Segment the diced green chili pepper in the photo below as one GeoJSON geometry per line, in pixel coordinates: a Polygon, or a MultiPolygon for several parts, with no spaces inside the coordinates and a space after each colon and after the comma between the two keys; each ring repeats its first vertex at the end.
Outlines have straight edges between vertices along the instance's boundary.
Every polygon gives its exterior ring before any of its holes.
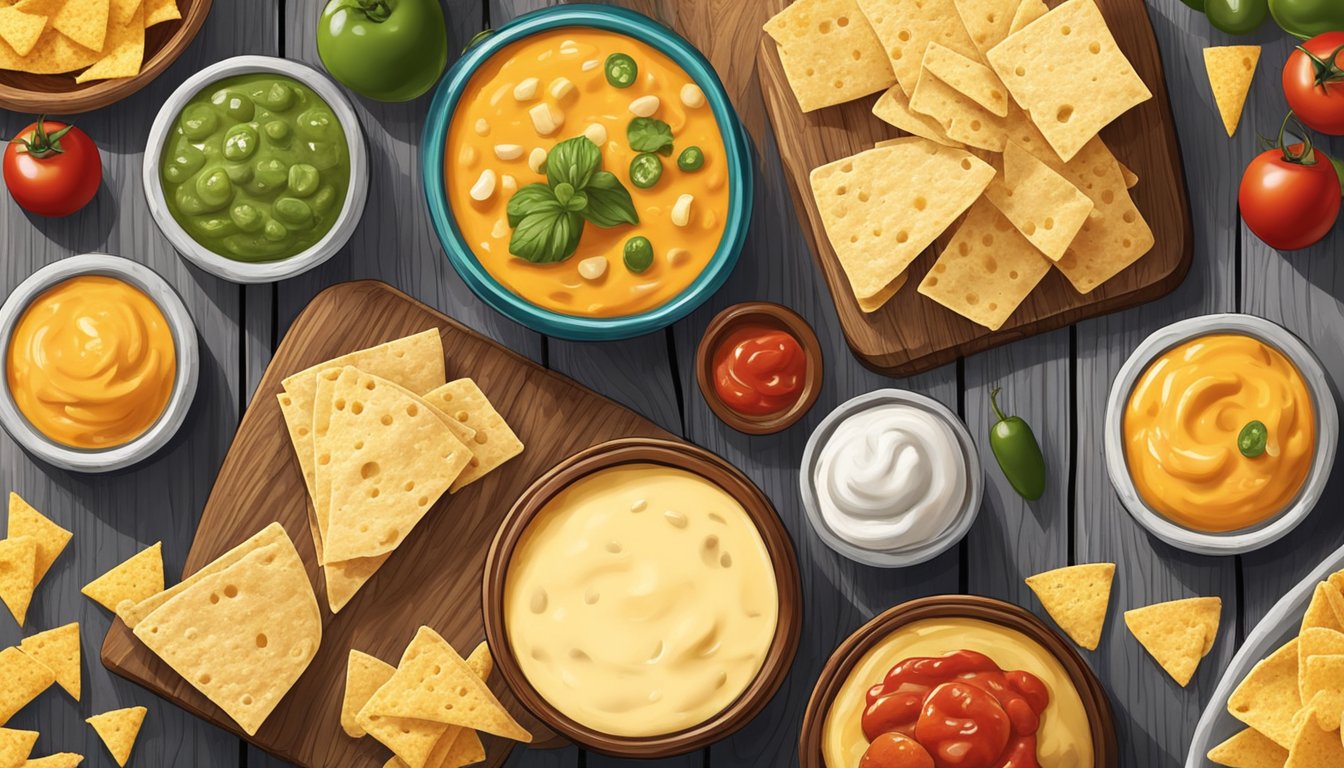
{"type": "Polygon", "coordinates": [[[631,181],[636,187],[646,189],[655,185],[659,180],[663,172],[663,167],[660,159],[656,154],[645,152],[635,156],[630,163],[629,174],[631,181]]]}
{"type": "Polygon", "coordinates": [[[1266,425],[1258,420],[1252,420],[1243,427],[1238,436],[1237,443],[1240,453],[1247,458],[1257,458],[1266,452],[1268,433],[1266,425]]]}
{"type": "Polygon", "coordinates": [[[1028,500],[1037,500],[1045,493],[1046,467],[1040,447],[1030,426],[1021,417],[1006,417],[997,404],[997,397],[1001,389],[997,387],[992,390],[990,397],[992,409],[998,420],[990,428],[990,445],[1000,467],[1010,484],[1019,495],[1028,500]]]}
{"type": "Polygon", "coordinates": [[[637,78],[638,68],[634,59],[625,53],[614,53],[609,55],[605,61],[604,71],[609,84],[617,88],[626,88],[634,84],[637,78]]]}
{"type": "Polygon", "coordinates": [[[626,267],[632,272],[641,273],[649,269],[653,262],[654,256],[653,248],[649,239],[643,236],[635,236],[626,241],[623,248],[623,260],[626,267]]]}
{"type": "Polygon", "coordinates": [[[694,172],[699,170],[704,164],[704,155],[702,150],[697,146],[689,146],[682,151],[678,157],[677,163],[679,168],[683,171],[688,172],[694,172]]]}

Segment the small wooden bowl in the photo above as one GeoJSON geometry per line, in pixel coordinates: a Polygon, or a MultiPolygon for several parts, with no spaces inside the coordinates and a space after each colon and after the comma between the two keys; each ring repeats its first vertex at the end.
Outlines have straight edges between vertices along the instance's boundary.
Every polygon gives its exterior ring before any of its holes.
{"type": "Polygon", "coordinates": [[[832,655],[821,672],[805,711],[799,741],[800,768],[826,768],[822,753],[822,742],[825,720],[833,701],[856,664],[871,650],[898,629],[915,622],[927,619],[968,618],[998,624],[1022,633],[1049,651],[1063,666],[1080,697],[1087,714],[1093,743],[1095,768],[1117,768],[1119,764],[1113,713],[1105,691],[1094,674],[1070,644],[1031,613],[1015,605],[991,598],[962,595],[944,595],[912,600],[894,607],[877,616],[846,639],[832,655]]]}
{"type": "Polygon", "coordinates": [[[134,77],[97,81],[80,84],[75,82],[75,73],[42,75],[0,70],[0,108],[21,112],[66,115],[85,112],[107,106],[129,96],[144,87],[172,64],[192,41],[203,24],[212,4],[212,0],[177,0],[182,19],[150,26],[145,33],[144,63],[139,74],[134,77]]]}
{"type": "Polygon", "coordinates": [[[792,540],[767,497],[740,471],[713,453],[689,444],[650,438],[632,438],[609,441],[579,452],[551,469],[524,491],[501,526],[487,556],[483,582],[483,606],[486,636],[498,670],[524,707],[563,736],[584,747],[608,755],[631,758],[663,758],[699,750],[737,731],[765,707],[789,672],[798,644],[802,621],[802,601],[797,562],[792,540]],[[528,526],[551,498],[579,478],[605,468],[632,463],[654,463],[690,471],[715,483],[740,502],[757,527],[772,560],[780,601],[777,627],[769,650],[756,678],[730,706],[694,728],[652,737],[619,737],[595,731],[563,715],[536,691],[517,664],[506,630],[504,615],[505,581],[512,556],[528,526]]]}
{"type": "Polygon", "coordinates": [[[703,397],[719,419],[739,432],[751,435],[762,435],[780,432],[800,420],[818,399],[823,379],[824,365],[822,350],[814,331],[804,318],[786,307],[771,302],[745,302],[728,307],[712,319],[696,350],[696,378],[703,397]],[[754,416],[736,412],[720,398],[714,387],[714,356],[720,344],[735,330],[748,322],[788,332],[799,342],[807,359],[807,370],[802,391],[797,401],[786,410],[763,416],[754,416]]]}

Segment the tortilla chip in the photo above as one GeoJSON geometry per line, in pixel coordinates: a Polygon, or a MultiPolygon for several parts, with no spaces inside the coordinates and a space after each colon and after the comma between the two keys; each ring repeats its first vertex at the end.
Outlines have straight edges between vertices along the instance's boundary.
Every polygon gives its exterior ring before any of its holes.
{"type": "Polygon", "coordinates": [[[908,273],[903,272],[877,293],[870,297],[856,299],[861,311],[868,313],[876,312],[898,293],[908,280],[908,273]]]}
{"type": "MultiPolygon", "coordinates": [[[[143,9],[145,0],[110,0],[109,15],[109,25],[113,27],[125,25],[135,16],[136,12],[143,9]]],[[[140,21],[143,28],[143,15],[140,21]]]]}
{"type": "Polygon", "coordinates": [[[0,766],[21,766],[28,757],[39,735],[36,731],[0,728],[0,766]]]}
{"type": "Polygon", "coordinates": [[[310,663],[321,643],[322,627],[317,603],[303,564],[287,534],[282,540],[256,549],[220,571],[201,578],[140,621],[134,629],[136,636],[164,661],[230,716],[249,735],[253,736],[310,663]]]}
{"type": "Polygon", "coordinates": [[[1344,624],[1334,610],[1327,592],[1333,588],[1327,581],[1316,584],[1311,600],[1300,624],[1300,632],[1313,628],[1323,628],[1338,632],[1344,632],[1344,624]]]}
{"type": "MultiPolygon", "coordinates": [[[[909,134],[952,147],[961,147],[960,143],[948,138],[939,124],[930,117],[910,111],[908,96],[898,86],[894,86],[883,93],[874,104],[872,111],[876,117],[909,134]]],[[[877,146],[887,145],[880,141],[877,146]]]]}
{"type": "Polygon", "coordinates": [[[15,7],[0,7],[0,39],[9,45],[19,57],[27,56],[32,50],[48,23],[47,16],[26,13],[15,7]]]}
{"type": "Polygon", "coordinates": [[[5,725],[11,717],[53,684],[56,680],[55,675],[50,668],[26,654],[17,647],[11,647],[0,650],[0,680],[4,680],[6,684],[0,687],[0,726],[5,725]]]}
{"type": "Polygon", "coordinates": [[[395,667],[375,657],[352,648],[349,653],[345,687],[341,711],[341,724],[346,733],[354,738],[360,738],[366,735],[366,730],[356,721],[356,716],[376,690],[386,683],[395,671],[395,667]]]}
{"type": "Polygon", "coordinates": [[[44,516],[15,493],[11,492],[9,496],[8,523],[7,535],[11,537],[30,536],[37,545],[36,566],[34,586],[41,583],[53,564],[71,540],[73,534],[44,516]]]}
{"type": "Polygon", "coordinates": [[[1313,655],[1307,658],[1305,669],[1301,677],[1299,686],[1302,700],[1308,709],[1313,711],[1322,727],[1332,731],[1339,730],[1341,722],[1341,713],[1344,713],[1344,655],[1313,655]]]}
{"type": "Polygon", "coordinates": [[[37,545],[31,537],[24,536],[0,540],[0,597],[13,615],[21,628],[25,623],[26,615],[34,590],[34,573],[36,569],[37,545]]]}
{"type": "Polygon", "coordinates": [[[79,701],[81,696],[81,650],[79,624],[75,622],[50,630],[36,634],[22,640],[19,647],[24,653],[51,669],[57,682],[75,701],[79,701]]]}
{"type": "Polygon", "coordinates": [[[1160,603],[1126,611],[1124,615],[1125,622],[1131,633],[1168,674],[1183,687],[1188,684],[1199,663],[1211,647],[1209,635],[1215,636],[1221,613],[1221,599],[1217,597],[1199,597],[1160,603]]]}
{"type": "Polygon", "coordinates": [[[1284,749],[1291,747],[1295,733],[1292,723],[1293,716],[1301,707],[1298,680],[1298,639],[1294,638],[1269,656],[1257,663],[1228,698],[1228,710],[1231,715],[1270,739],[1284,749]]]}
{"type": "Polygon", "coordinates": [[[448,383],[426,394],[423,398],[451,423],[463,424],[475,435],[467,445],[471,453],[470,460],[450,486],[450,492],[454,493],[485,476],[524,450],[523,444],[472,379],[462,378],[448,383]]]}
{"type": "Polygon", "coordinates": [[[80,593],[119,615],[125,609],[163,591],[165,584],[161,542],[156,542],[84,586],[80,593]]]}
{"type": "Polygon", "coordinates": [[[796,0],[766,22],[763,28],[777,43],[779,56],[787,78],[802,111],[807,112],[859,98],[885,89],[893,84],[896,79],[876,33],[854,0],[796,0]]]}
{"type": "Polygon", "coordinates": [[[1019,31],[1048,13],[1049,9],[1042,0],[1022,0],[1015,12],[1009,26],[1009,35],[1019,31]]]}
{"type": "Polygon", "coordinates": [[[144,0],[142,6],[145,12],[145,24],[146,28],[162,23],[181,19],[181,14],[176,0],[144,0]]]}
{"type": "Polygon", "coordinates": [[[1117,160],[1120,169],[1127,189],[1132,189],[1139,183],[1139,178],[1136,173],[1122,162],[1117,160]]]}
{"type": "Polygon", "coordinates": [[[1301,631],[1299,638],[1298,676],[1300,697],[1304,704],[1311,697],[1305,687],[1305,678],[1308,659],[1315,656],[1344,654],[1344,633],[1322,627],[1311,627],[1301,631]]]}
{"type": "Polygon", "coordinates": [[[1298,728],[1288,749],[1289,754],[1283,768],[1325,768],[1329,766],[1344,766],[1344,747],[1337,732],[1325,728],[1313,714],[1304,718],[1298,728]]]}
{"type": "Polygon", "coordinates": [[[1095,207],[1093,201],[1072,183],[1015,142],[1008,141],[1003,157],[1004,173],[987,188],[986,196],[1004,215],[1040,252],[1053,261],[1061,259],[1095,207]]]}
{"type": "Polygon", "coordinates": [[[21,71],[33,74],[59,74],[81,69],[91,64],[100,57],[100,53],[80,46],[48,25],[29,54],[21,58],[4,46],[0,46],[0,69],[21,71]]]}
{"type": "Polygon", "coordinates": [[[49,20],[52,28],[68,37],[77,44],[93,51],[102,51],[105,45],[110,6],[109,0],[67,0],[62,6],[49,20]]]}
{"type": "Polygon", "coordinates": [[[141,71],[144,53],[145,29],[142,9],[137,9],[130,20],[126,24],[113,27],[107,38],[104,57],[76,77],[76,83],[135,76],[141,71]]]}
{"type": "Polygon", "coordinates": [[[922,61],[924,71],[935,76],[996,116],[1003,117],[1007,115],[1008,101],[1006,91],[994,72],[978,61],[965,56],[937,43],[930,43],[922,61]]]}
{"type": "Polygon", "coordinates": [[[1003,41],[1008,35],[1018,4],[1017,0],[955,0],[956,11],[976,47],[982,55],[1003,41]]]}
{"type": "Polygon", "coordinates": [[[83,762],[84,758],[81,754],[67,752],[54,754],[46,757],[30,759],[24,764],[25,768],[75,768],[83,762]]]}
{"type": "Polygon", "coordinates": [[[1050,269],[1050,264],[1034,246],[1024,238],[994,206],[982,197],[969,209],[953,237],[918,287],[919,292],[951,310],[991,330],[998,330],[1050,269]]]}
{"type": "Polygon", "coordinates": [[[814,169],[810,175],[811,188],[828,237],[860,303],[884,291],[928,245],[941,235],[981,194],[995,174],[992,167],[966,152],[924,140],[868,150],[814,169]]]}
{"type": "Polygon", "coordinates": [[[858,5],[873,27],[886,53],[900,88],[908,98],[913,93],[921,72],[921,61],[929,44],[935,42],[965,56],[979,59],[979,53],[957,15],[953,0],[858,0],[858,5]]]}
{"type": "MultiPolygon", "coordinates": [[[[482,762],[486,759],[485,749],[477,732],[457,726],[450,726],[440,737],[426,759],[425,768],[458,768],[482,762]]],[[[468,667],[483,680],[487,680],[493,669],[493,660],[485,643],[481,643],[466,660],[468,667]]],[[[402,768],[407,765],[397,757],[397,767],[402,768]]]]}
{"type": "Polygon", "coordinates": [[[959,91],[925,70],[918,81],[910,100],[910,110],[929,117],[938,123],[949,138],[969,146],[1002,153],[1007,134],[1003,119],[993,114],[959,91]]]}
{"type": "Polygon", "coordinates": [[[119,766],[125,766],[136,741],[147,712],[143,705],[111,711],[88,718],[86,722],[93,727],[119,766]]]}
{"type": "Polygon", "coordinates": [[[1204,49],[1204,60],[1214,100],[1228,136],[1233,136],[1238,127],[1261,53],[1261,47],[1256,45],[1212,47],[1204,49]]]}
{"type": "Polygon", "coordinates": [[[1246,728],[1210,750],[1207,757],[1210,761],[1229,768],[1282,768],[1288,756],[1288,751],[1254,729],[1246,728]]]}
{"type": "Polygon", "coordinates": [[[1115,565],[1111,563],[1098,563],[1065,567],[1028,577],[1025,581],[1036,595],[1051,618],[1079,645],[1089,650],[1096,650],[1102,633],[1111,594],[1115,565]]]}
{"type": "Polygon", "coordinates": [[[1117,45],[1095,0],[1068,0],[1026,28],[1010,36],[987,54],[988,61],[1019,105],[1026,110],[1062,160],[1069,161],[1107,125],[1134,106],[1151,98],[1151,93],[1117,45]]]}

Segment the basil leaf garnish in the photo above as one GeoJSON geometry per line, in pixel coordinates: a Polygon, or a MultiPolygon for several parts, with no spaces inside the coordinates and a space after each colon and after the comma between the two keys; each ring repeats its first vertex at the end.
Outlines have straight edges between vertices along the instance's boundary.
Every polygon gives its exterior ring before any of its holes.
{"type": "Polygon", "coordinates": [[[627,128],[627,138],[629,146],[636,152],[653,152],[668,156],[672,153],[673,146],[673,136],[670,126],[666,123],[655,118],[635,117],[629,124],[627,128]]]}
{"type": "Polygon", "coordinates": [[[525,216],[514,229],[509,243],[509,252],[513,255],[533,263],[553,263],[563,261],[575,253],[585,220],[577,213],[566,210],[556,201],[542,210],[538,210],[525,216]]]}
{"type": "Polygon", "coordinates": [[[546,156],[546,171],[549,185],[554,189],[560,184],[566,183],[576,190],[583,190],[594,172],[600,168],[602,160],[600,149],[584,135],[557,143],[546,156]]]}
{"type": "Polygon", "coordinates": [[[521,188],[509,199],[506,210],[508,223],[511,228],[516,228],[526,215],[532,212],[543,210],[549,205],[558,205],[556,198],[550,187],[542,183],[532,183],[521,188]]]}
{"type": "Polygon", "coordinates": [[[620,182],[616,175],[607,171],[598,171],[593,176],[584,192],[588,200],[587,207],[581,211],[586,220],[599,227],[608,228],[623,224],[637,224],[639,219],[630,194],[620,182]]]}

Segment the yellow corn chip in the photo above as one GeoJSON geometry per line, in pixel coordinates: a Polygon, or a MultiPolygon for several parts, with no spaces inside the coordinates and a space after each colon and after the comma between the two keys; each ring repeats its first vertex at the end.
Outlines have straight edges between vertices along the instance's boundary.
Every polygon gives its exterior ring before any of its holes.
{"type": "Polygon", "coordinates": [[[1341,593],[1337,586],[1327,581],[1323,583],[1325,587],[1323,591],[1329,605],[1337,620],[1344,626],[1344,593],[1341,593]]]}
{"type": "Polygon", "coordinates": [[[451,423],[463,424],[470,429],[473,436],[467,447],[471,453],[471,459],[450,486],[452,494],[483,477],[510,459],[522,453],[524,446],[478,386],[471,379],[463,378],[448,383],[426,394],[424,399],[451,423]]]}
{"type": "Polygon", "coordinates": [[[1172,678],[1182,686],[1187,685],[1198,665],[1211,646],[1209,635],[1215,635],[1221,612],[1221,599],[1216,597],[1202,597],[1165,602],[1127,611],[1124,615],[1126,624],[1132,634],[1172,678]]]}
{"type": "Polygon", "coordinates": [[[1127,189],[1132,189],[1138,184],[1139,178],[1135,172],[1123,163],[1117,160],[1119,166],[1127,189]]]}
{"type": "Polygon", "coordinates": [[[860,303],[879,294],[901,275],[912,261],[953,223],[981,194],[995,174],[992,167],[966,152],[924,140],[877,148],[814,169],[809,178],[827,236],[860,303]]]}
{"type": "Polygon", "coordinates": [[[55,682],[55,676],[50,668],[29,656],[16,647],[10,647],[0,651],[0,677],[6,684],[0,687],[0,726],[5,725],[11,717],[39,695],[55,682]]]}
{"type": "Polygon", "coordinates": [[[1036,595],[1051,618],[1079,645],[1092,651],[1097,648],[1103,629],[1112,588],[1115,565],[1110,563],[1098,563],[1065,567],[1028,577],[1026,583],[1036,595]]]}
{"type": "Polygon", "coordinates": [[[1049,270],[1051,264],[1008,221],[991,203],[982,198],[972,205],[952,238],[918,288],[919,292],[951,310],[991,330],[1000,328],[1049,270]]]}
{"type": "Polygon", "coordinates": [[[73,534],[44,516],[15,493],[11,492],[9,496],[8,537],[28,536],[33,539],[37,547],[34,587],[42,581],[54,562],[71,540],[73,534]]]}
{"type": "Polygon", "coordinates": [[[857,299],[857,303],[863,312],[870,313],[877,311],[899,292],[908,280],[908,273],[901,273],[886,286],[871,297],[857,299]]]}
{"type": "Polygon", "coordinates": [[[1002,153],[1006,139],[1006,128],[1003,119],[991,113],[951,86],[925,70],[918,81],[910,100],[910,109],[916,113],[928,116],[937,122],[949,138],[969,146],[1002,153]]]}
{"type": "Polygon", "coordinates": [[[13,6],[0,7],[0,39],[9,45],[19,57],[27,56],[32,50],[47,25],[47,16],[26,13],[13,6]]]}
{"type": "Polygon", "coordinates": [[[165,587],[161,542],[156,542],[110,570],[88,584],[81,590],[82,594],[114,612],[120,613],[125,609],[163,591],[165,587]]]}
{"type": "Polygon", "coordinates": [[[36,568],[37,545],[31,537],[24,536],[0,540],[0,597],[13,615],[19,626],[23,626],[34,589],[34,572],[36,568]]]}
{"type": "Polygon", "coordinates": [[[83,762],[83,756],[76,753],[58,753],[46,757],[30,759],[24,764],[25,768],[75,768],[83,762]]]}
{"type": "Polygon", "coordinates": [[[1008,37],[1011,24],[1019,2],[1015,0],[954,0],[958,15],[976,47],[982,55],[1008,37]]]}
{"type": "Polygon", "coordinates": [[[1295,731],[1292,725],[1293,715],[1302,707],[1298,682],[1298,639],[1294,638],[1269,656],[1257,663],[1228,698],[1228,710],[1231,715],[1270,739],[1284,749],[1291,747],[1295,731]]]}
{"type": "Polygon", "coordinates": [[[68,37],[77,44],[93,51],[103,51],[108,25],[110,4],[109,0],[67,0],[57,12],[50,19],[51,27],[68,37]]]}
{"type": "Polygon", "coordinates": [[[341,724],[346,733],[352,737],[359,738],[365,736],[367,731],[355,720],[358,713],[377,689],[387,682],[395,671],[394,667],[375,657],[352,648],[349,653],[345,688],[341,712],[341,724]]]}
{"type": "Polygon", "coordinates": [[[992,70],[980,63],[937,43],[930,43],[922,63],[923,69],[995,115],[1002,117],[1007,115],[1008,99],[1004,87],[992,70]]]}
{"type": "Polygon", "coordinates": [[[181,14],[176,0],[143,0],[142,6],[145,10],[145,26],[150,27],[162,23],[181,19],[181,14]]]}
{"type": "Polygon", "coordinates": [[[147,710],[143,705],[111,711],[88,718],[86,722],[93,727],[119,766],[125,766],[129,758],[143,723],[147,710]]]}
{"type": "Polygon", "coordinates": [[[1229,46],[1204,48],[1204,59],[1215,103],[1227,133],[1230,138],[1238,127],[1261,53],[1261,46],[1250,45],[1246,46],[1229,46]]]}
{"type": "Polygon", "coordinates": [[[1332,730],[1327,730],[1314,715],[1308,715],[1301,722],[1288,749],[1289,754],[1283,768],[1325,768],[1329,766],[1344,766],[1344,751],[1339,734],[1332,730]]]}
{"type": "Polygon", "coordinates": [[[1010,35],[1019,31],[1046,14],[1050,10],[1042,0],[1023,0],[1017,8],[1011,21],[1008,30],[1010,35]]]}
{"type": "Polygon", "coordinates": [[[1327,592],[1334,587],[1327,582],[1323,582],[1316,585],[1312,598],[1305,613],[1300,625],[1300,631],[1304,632],[1311,628],[1322,628],[1332,630],[1336,632],[1344,632],[1344,624],[1335,612],[1327,592]]]}
{"type": "Polygon", "coordinates": [[[143,63],[145,31],[142,9],[137,8],[130,20],[124,24],[114,26],[108,34],[104,52],[105,56],[75,78],[77,83],[116,78],[131,77],[139,73],[143,63]]]}
{"type": "Polygon", "coordinates": [[[779,56],[787,78],[802,111],[807,112],[859,98],[886,89],[896,81],[875,31],[854,0],[796,0],[766,22],[763,28],[777,43],[779,56]]]}
{"type": "Polygon", "coordinates": [[[1328,730],[1340,730],[1341,713],[1344,713],[1344,654],[1312,655],[1306,659],[1306,665],[1300,680],[1300,689],[1301,697],[1307,708],[1314,712],[1319,723],[1328,730]]]}
{"type": "MultiPolygon", "coordinates": [[[[136,12],[144,7],[144,0],[110,0],[109,15],[109,26],[121,26],[127,24],[134,16],[136,12]]],[[[143,15],[141,21],[143,27],[143,15]]]]}
{"type": "Polygon", "coordinates": [[[5,4],[17,8],[26,13],[50,17],[55,15],[65,4],[67,0],[19,0],[18,2],[5,4]]]}
{"type": "Polygon", "coordinates": [[[1063,161],[1071,160],[1099,131],[1129,109],[1151,98],[1151,93],[1117,45],[1095,0],[1068,0],[1026,28],[1010,36],[987,54],[988,61],[1019,105],[1028,112],[1039,129],[1063,161]]]}
{"type": "MultiPolygon", "coordinates": [[[[874,104],[873,114],[880,119],[909,134],[952,147],[961,147],[960,143],[948,138],[939,124],[930,117],[916,113],[910,110],[908,98],[899,86],[894,86],[883,93],[874,104]]],[[[880,141],[877,146],[890,145],[880,141]]]]}
{"type": "Polygon", "coordinates": [[[1072,183],[1017,143],[1008,141],[1003,157],[1004,171],[986,190],[986,196],[1023,235],[1042,253],[1053,261],[1061,259],[1094,208],[1094,202],[1072,183]]]}
{"type": "Polygon", "coordinates": [[[898,83],[907,98],[913,93],[921,71],[921,61],[929,44],[935,42],[965,56],[978,58],[979,54],[964,26],[960,23],[953,0],[858,0],[858,5],[873,27],[888,57],[898,83]]]}
{"type": "Polygon", "coordinates": [[[69,72],[88,66],[101,57],[100,53],[79,45],[51,27],[49,23],[47,28],[41,35],[30,53],[26,56],[20,57],[5,46],[0,46],[0,69],[19,71],[35,74],[57,74],[69,72]]]}
{"type": "Polygon", "coordinates": [[[0,728],[0,766],[20,767],[28,757],[39,735],[36,731],[0,728]]]}
{"type": "MultiPolygon", "coordinates": [[[[486,757],[484,747],[478,734],[473,730],[451,725],[438,740],[426,761],[426,768],[459,768],[484,761],[486,757]]],[[[493,668],[493,660],[485,643],[481,643],[466,660],[467,665],[481,680],[488,680],[493,668]]]]}
{"type": "Polygon", "coordinates": [[[1210,750],[1207,756],[1210,761],[1229,768],[1282,768],[1288,756],[1287,750],[1254,729],[1247,728],[1210,750]]]}
{"type": "Polygon", "coordinates": [[[1344,633],[1318,626],[1303,629],[1299,635],[1298,681],[1301,700],[1305,703],[1310,697],[1305,685],[1305,678],[1308,659],[1321,655],[1335,655],[1344,654],[1344,633]]]}
{"type": "Polygon", "coordinates": [[[75,622],[22,639],[19,647],[24,653],[51,669],[58,684],[78,702],[81,696],[81,651],[79,625],[75,622]]]}

